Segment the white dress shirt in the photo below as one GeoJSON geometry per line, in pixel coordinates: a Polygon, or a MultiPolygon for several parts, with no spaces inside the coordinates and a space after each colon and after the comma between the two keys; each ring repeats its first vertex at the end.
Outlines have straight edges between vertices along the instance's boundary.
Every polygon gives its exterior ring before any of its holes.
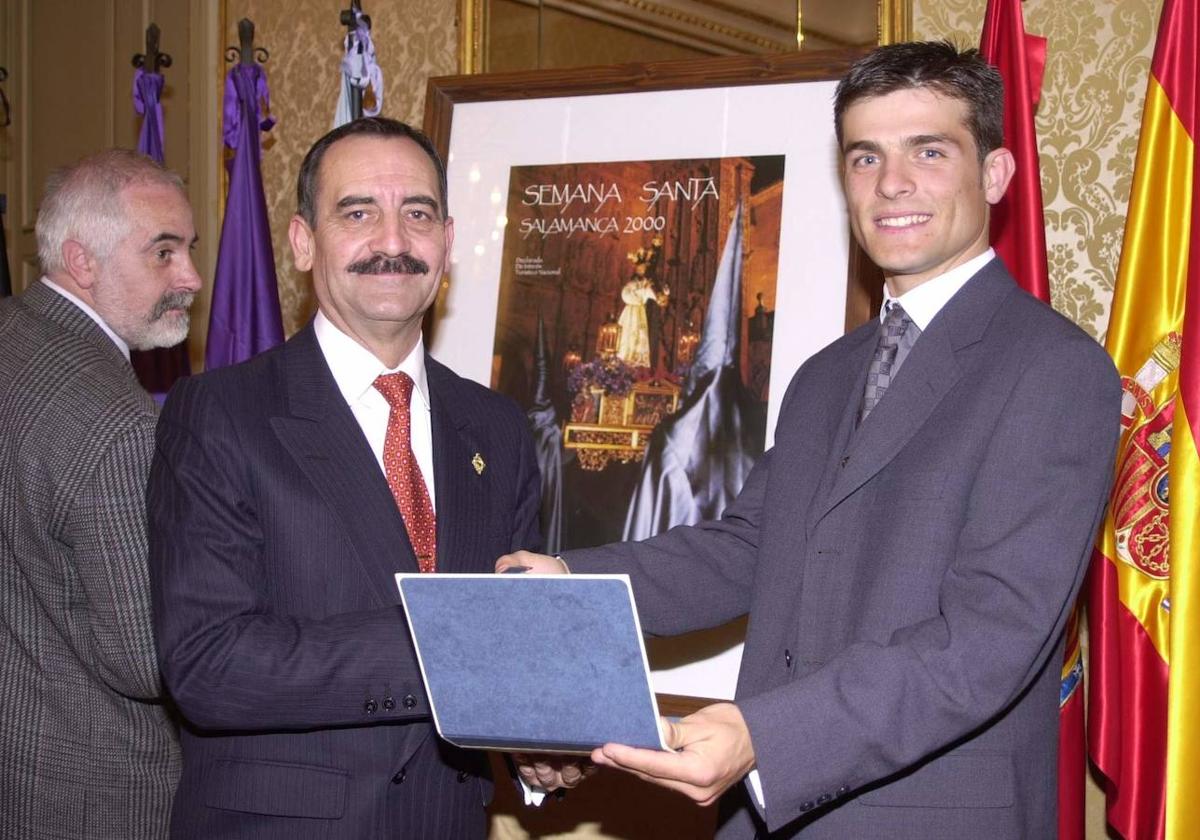
{"type": "Polygon", "coordinates": [[[341,330],[319,311],[314,320],[314,329],[318,343],[338,387],[363,432],[381,470],[386,475],[383,464],[383,452],[391,406],[373,384],[379,375],[402,371],[412,378],[414,385],[410,408],[411,445],[436,514],[436,499],[434,483],[430,399],[424,359],[423,339],[419,337],[415,346],[397,368],[388,368],[368,350],[341,330]]]}
{"type": "Polygon", "coordinates": [[[42,277],[40,281],[52,290],[56,292],[78,307],[104,331],[118,347],[128,361],[130,358],[130,349],[127,343],[113,331],[98,313],[90,306],[75,295],[53,282],[48,277],[42,277]]]}
{"type": "MultiPolygon", "coordinates": [[[[409,355],[394,369],[387,368],[369,351],[343,332],[319,311],[314,320],[314,329],[319,345],[339,389],[359,424],[382,471],[386,474],[383,464],[383,452],[390,407],[385,398],[372,385],[380,374],[403,371],[415,381],[410,407],[411,421],[411,445],[436,512],[436,497],[434,491],[430,400],[424,358],[423,338],[419,338],[409,355]]],[[[540,806],[546,795],[546,791],[532,787],[518,777],[523,791],[525,803],[540,806]]]]}
{"type": "MultiPolygon", "coordinates": [[[[936,315],[965,284],[975,274],[995,256],[994,249],[988,248],[985,252],[939,276],[927,280],[899,297],[894,297],[889,293],[885,283],[883,304],[878,317],[881,323],[886,314],[888,301],[897,300],[913,322],[921,331],[925,330],[936,315]]],[[[747,781],[759,805],[765,813],[766,807],[759,772],[755,769],[748,774],[747,781]]]]}
{"type": "Polygon", "coordinates": [[[885,283],[883,304],[879,314],[880,322],[885,316],[888,302],[894,300],[899,303],[912,321],[921,331],[926,330],[933,319],[944,306],[966,283],[975,274],[995,256],[994,249],[988,248],[985,252],[943,274],[925,281],[899,297],[893,297],[889,292],[885,283]]]}

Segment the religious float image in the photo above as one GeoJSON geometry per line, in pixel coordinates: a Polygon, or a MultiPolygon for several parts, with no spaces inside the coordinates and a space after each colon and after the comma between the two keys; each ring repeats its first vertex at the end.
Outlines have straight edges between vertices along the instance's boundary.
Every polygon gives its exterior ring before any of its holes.
{"type": "Polygon", "coordinates": [[[620,539],[644,538],[678,524],[716,516],[736,494],[764,447],[783,188],[783,156],[513,166],[510,172],[491,384],[527,409],[543,475],[543,531],[550,551],[620,539]]]}

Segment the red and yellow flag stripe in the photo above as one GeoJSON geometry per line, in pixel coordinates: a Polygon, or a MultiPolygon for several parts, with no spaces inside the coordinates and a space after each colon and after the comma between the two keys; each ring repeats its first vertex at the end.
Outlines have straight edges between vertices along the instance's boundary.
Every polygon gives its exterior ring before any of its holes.
{"type": "Polygon", "coordinates": [[[1089,595],[1092,677],[1090,690],[1089,743],[1092,758],[1108,780],[1108,822],[1128,839],[1200,837],[1200,470],[1200,186],[1198,154],[1200,0],[1165,0],[1143,115],[1136,168],[1106,345],[1124,382],[1123,431],[1111,504],[1092,570],[1089,595]]]}

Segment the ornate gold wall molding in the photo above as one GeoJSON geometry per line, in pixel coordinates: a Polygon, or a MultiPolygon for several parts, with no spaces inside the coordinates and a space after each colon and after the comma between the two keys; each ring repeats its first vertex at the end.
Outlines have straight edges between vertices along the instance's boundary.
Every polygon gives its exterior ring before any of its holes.
{"type": "MultiPolygon", "coordinates": [[[[619,38],[627,32],[651,45],[672,45],[689,51],[686,56],[780,53],[795,51],[803,41],[806,50],[859,46],[905,40],[911,31],[912,0],[817,0],[740,3],[729,0],[508,0],[492,10],[493,0],[458,0],[458,19],[460,23],[459,66],[463,73],[486,72],[490,69],[578,66],[558,64],[542,55],[523,55],[534,48],[520,47],[514,56],[512,46],[492,45],[491,25],[501,29],[507,21],[510,35],[514,12],[526,6],[530,15],[546,20],[552,15],[559,21],[556,36],[563,37],[563,20],[588,21],[609,27],[619,38]],[[796,32],[803,29],[803,39],[796,32]]],[[[659,52],[638,59],[652,61],[681,56],[659,52]]],[[[619,52],[608,63],[622,61],[619,52]]],[[[594,49],[586,55],[594,60],[594,49]]]]}
{"type": "Polygon", "coordinates": [[[920,0],[879,0],[878,11],[878,43],[882,45],[904,42],[912,39],[913,35],[914,4],[920,0]]]}

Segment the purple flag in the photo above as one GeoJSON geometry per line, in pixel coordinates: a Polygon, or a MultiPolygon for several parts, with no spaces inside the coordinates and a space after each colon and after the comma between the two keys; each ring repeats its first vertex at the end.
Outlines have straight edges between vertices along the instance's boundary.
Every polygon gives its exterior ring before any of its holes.
{"type": "Polygon", "coordinates": [[[229,167],[230,180],[214,281],[212,306],[205,358],[206,370],[241,362],[284,341],[270,230],[261,175],[261,148],[259,132],[271,129],[275,120],[261,117],[262,110],[269,109],[269,94],[264,70],[256,64],[237,64],[227,74],[224,104],[224,143],[235,151],[229,167]]]}
{"type": "Polygon", "coordinates": [[[136,113],[144,118],[139,135],[137,150],[162,164],[165,160],[163,141],[163,113],[161,103],[161,95],[164,85],[164,78],[161,74],[147,72],[140,68],[135,71],[133,85],[133,100],[136,113]]]}
{"type": "MultiPolygon", "coordinates": [[[[163,113],[160,99],[164,84],[164,76],[138,68],[135,72],[133,84],[133,101],[136,112],[143,118],[136,150],[164,164],[163,113]]],[[[141,385],[161,403],[174,381],[191,373],[187,343],[186,339],[175,347],[131,352],[131,362],[141,385]]]]}

